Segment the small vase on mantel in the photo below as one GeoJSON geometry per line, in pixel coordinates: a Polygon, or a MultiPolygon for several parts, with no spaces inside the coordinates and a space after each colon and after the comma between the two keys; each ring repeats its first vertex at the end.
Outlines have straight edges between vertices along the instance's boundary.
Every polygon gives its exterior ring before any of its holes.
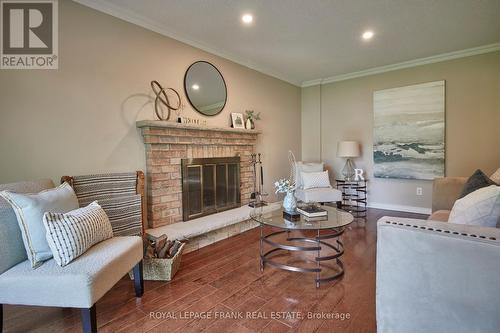
{"type": "Polygon", "coordinates": [[[283,207],[286,212],[290,212],[291,213],[295,212],[295,211],[297,207],[297,201],[293,191],[287,191],[285,197],[283,201],[283,207]]]}
{"type": "Polygon", "coordinates": [[[254,129],[254,125],[253,121],[249,118],[247,118],[246,123],[246,129],[254,129]]]}

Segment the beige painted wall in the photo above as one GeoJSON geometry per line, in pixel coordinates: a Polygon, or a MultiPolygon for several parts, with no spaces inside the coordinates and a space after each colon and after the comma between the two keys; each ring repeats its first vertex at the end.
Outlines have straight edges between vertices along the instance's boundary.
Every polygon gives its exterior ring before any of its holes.
{"type": "Polygon", "coordinates": [[[59,70],[18,70],[0,71],[0,183],[48,177],[58,181],[60,176],[92,173],[145,169],[145,155],[141,136],[135,125],[137,119],[155,119],[149,83],[155,78],[165,86],[177,89],[188,106],[183,115],[207,119],[209,125],[230,126],[230,113],[252,109],[261,113],[262,120],[256,126],[264,132],[259,139],[258,152],[263,152],[267,191],[273,193],[270,185],[274,179],[288,175],[287,151],[291,149],[300,157],[300,88],[171,39],[69,1],[60,1],[59,24],[59,70]],[[224,75],[228,90],[227,104],[222,113],[214,117],[205,117],[193,111],[185,99],[183,84],[184,73],[190,64],[199,60],[206,60],[213,63],[224,75]]]}
{"type": "MultiPolygon", "coordinates": [[[[304,157],[314,146],[314,142],[317,134],[321,129],[322,156],[328,165],[338,174],[343,166],[344,160],[336,157],[336,143],[342,140],[356,140],[361,142],[363,152],[361,158],[356,159],[357,165],[367,171],[369,180],[369,202],[379,204],[430,208],[432,196],[432,181],[374,179],[372,169],[373,91],[439,80],[446,80],[446,174],[450,176],[469,176],[477,167],[490,174],[500,166],[500,52],[496,52],[444,62],[327,84],[321,86],[321,121],[318,113],[310,112],[317,108],[318,101],[302,98],[303,117],[316,115],[316,121],[309,120],[302,123],[302,151],[304,157]],[[423,187],[423,196],[416,196],[417,186],[423,187]]],[[[302,95],[310,96],[313,87],[303,89],[302,95]]]]}
{"type": "Polygon", "coordinates": [[[302,159],[306,161],[319,161],[321,157],[321,133],[319,129],[320,119],[321,116],[320,111],[321,110],[320,85],[305,88],[303,87],[301,97],[301,107],[302,113],[301,122],[302,132],[301,130],[302,148],[302,159]]]}

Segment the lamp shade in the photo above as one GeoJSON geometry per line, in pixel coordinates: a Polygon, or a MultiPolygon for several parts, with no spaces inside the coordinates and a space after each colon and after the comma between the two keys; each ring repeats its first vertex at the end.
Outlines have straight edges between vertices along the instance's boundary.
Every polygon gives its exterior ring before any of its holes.
{"type": "Polygon", "coordinates": [[[342,142],[338,142],[337,151],[337,156],[340,157],[359,157],[360,155],[360,146],[358,142],[354,141],[340,141],[342,142]]]}

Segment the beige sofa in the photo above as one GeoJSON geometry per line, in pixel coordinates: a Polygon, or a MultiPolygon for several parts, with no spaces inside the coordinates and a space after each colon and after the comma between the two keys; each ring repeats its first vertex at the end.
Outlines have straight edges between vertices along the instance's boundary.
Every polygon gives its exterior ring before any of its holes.
{"type": "Polygon", "coordinates": [[[447,223],[450,212],[468,179],[464,177],[446,177],[434,179],[433,186],[432,214],[427,221],[423,220],[384,216],[377,223],[376,303],[377,332],[382,333],[439,333],[443,332],[466,333],[474,332],[489,333],[500,333],[500,290],[499,286],[500,268],[500,228],[486,227],[474,225],[447,223]]]}
{"type": "Polygon", "coordinates": [[[432,213],[428,219],[429,220],[447,222],[452,208],[456,200],[460,194],[468,178],[466,177],[442,177],[440,178],[435,178],[433,182],[432,211],[432,213]]]}

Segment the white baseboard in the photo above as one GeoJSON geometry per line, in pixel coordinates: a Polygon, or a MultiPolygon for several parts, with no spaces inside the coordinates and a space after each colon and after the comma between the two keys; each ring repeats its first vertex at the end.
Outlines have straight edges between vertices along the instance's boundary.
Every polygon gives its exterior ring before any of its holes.
{"type": "Polygon", "coordinates": [[[414,213],[431,215],[431,208],[419,207],[404,205],[398,205],[381,203],[369,202],[367,206],[371,208],[381,209],[395,211],[409,212],[414,213]]]}

